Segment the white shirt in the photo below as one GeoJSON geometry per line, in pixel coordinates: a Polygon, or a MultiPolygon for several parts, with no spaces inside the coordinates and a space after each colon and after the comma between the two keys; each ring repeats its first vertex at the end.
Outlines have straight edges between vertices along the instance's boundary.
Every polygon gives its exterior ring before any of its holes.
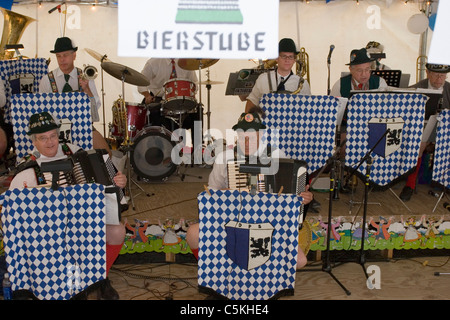
{"type": "MultiPolygon", "coordinates": [[[[272,87],[272,91],[270,87],[268,76],[267,72],[259,75],[251,92],[247,98],[249,100],[255,105],[258,106],[263,95],[264,94],[276,91],[278,84],[282,82],[281,75],[273,71],[269,71],[272,87]]],[[[293,92],[298,89],[300,77],[298,75],[292,74],[289,78],[285,83],[285,90],[288,91],[293,92]]],[[[308,82],[305,79],[301,91],[298,93],[301,95],[311,95],[310,87],[308,82]]],[[[285,79],[289,76],[285,76],[284,79],[285,79]]]]}
{"type": "MultiPolygon", "coordinates": [[[[31,188],[38,186],[38,182],[37,181],[35,172],[33,168],[30,168],[25,170],[18,173],[13,179],[10,184],[9,189],[22,188],[26,187],[31,188]]],[[[35,161],[40,165],[44,162],[49,162],[64,159],[68,157],[65,155],[60,144],[58,148],[57,154],[53,157],[47,157],[42,155],[35,161]]],[[[67,144],[71,151],[74,153],[81,149],[79,147],[72,144],[67,144]]],[[[34,147],[33,152],[38,151],[34,147]]]]}
{"type": "MultiPolygon", "coordinates": [[[[149,86],[138,86],[138,92],[143,92],[147,91],[152,92],[154,96],[160,97],[164,98],[164,83],[169,80],[172,72],[172,63],[170,58],[152,58],[147,61],[141,73],[148,79],[150,83],[149,86]]],[[[175,68],[177,75],[177,79],[183,80],[187,80],[192,82],[197,83],[197,77],[195,71],[182,69],[182,68],[178,66],[178,59],[174,59],[175,61],[175,68]]]]}
{"type": "MultiPolygon", "coordinates": [[[[89,87],[92,92],[94,96],[90,97],[91,103],[91,109],[92,121],[96,122],[100,121],[99,113],[99,109],[102,103],[98,94],[95,84],[94,80],[89,80],[89,87]]],[[[58,68],[54,70],[53,69],[53,73],[58,91],[61,93],[66,82],[64,77],[64,73],[58,68]]],[[[41,79],[39,86],[39,93],[51,93],[53,92],[48,74],[41,79]]],[[[75,68],[69,73],[70,77],[68,82],[71,87],[75,91],[79,90],[79,83],[77,69],[75,68]]]]}
{"type": "Polygon", "coordinates": [[[3,80],[0,79],[0,109],[5,107],[6,102],[6,98],[5,87],[3,80]]]}
{"type": "MultiPolygon", "coordinates": [[[[13,179],[10,184],[9,189],[22,188],[33,188],[38,186],[38,183],[36,179],[36,174],[34,168],[28,168],[18,173],[13,179]]],[[[116,194],[112,193],[105,193],[105,202],[106,224],[110,224],[117,225],[119,222],[118,218],[119,216],[116,194]]],[[[67,158],[67,155],[63,152],[61,143],[59,144],[57,154],[53,157],[47,157],[42,155],[35,160],[40,165],[45,162],[50,162],[67,158]]],[[[78,152],[81,148],[75,145],[67,143],[67,145],[73,153],[78,152]]],[[[126,199],[122,199],[122,203],[126,203],[126,199]]],[[[37,151],[35,147],[33,152],[37,151]]]]}
{"type": "MultiPolygon", "coordinates": [[[[209,176],[208,184],[208,188],[216,190],[227,189],[228,187],[228,171],[227,166],[227,162],[234,159],[234,149],[228,149],[224,152],[217,154],[213,168],[209,176]]],[[[271,158],[276,159],[285,158],[284,154],[281,150],[277,149],[272,152],[271,158]]],[[[260,147],[257,152],[258,155],[261,155],[266,151],[260,147]]]]}

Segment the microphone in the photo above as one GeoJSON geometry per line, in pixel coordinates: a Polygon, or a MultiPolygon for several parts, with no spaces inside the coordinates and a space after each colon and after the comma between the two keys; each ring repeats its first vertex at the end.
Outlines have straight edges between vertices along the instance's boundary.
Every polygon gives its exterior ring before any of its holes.
{"type": "Polygon", "coordinates": [[[66,3],[64,2],[63,2],[59,5],[58,5],[55,7],[49,10],[48,13],[50,14],[56,10],[58,10],[56,9],[60,10],[62,5],[66,3]]]}
{"type": "Polygon", "coordinates": [[[443,204],[443,206],[444,208],[450,211],[450,203],[446,202],[443,204]]]}
{"type": "Polygon", "coordinates": [[[335,48],[336,47],[332,44],[333,45],[330,45],[329,53],[327,59],[328,64],[330,64],[331,60],[331,56],[333,51],[335,48]]]}

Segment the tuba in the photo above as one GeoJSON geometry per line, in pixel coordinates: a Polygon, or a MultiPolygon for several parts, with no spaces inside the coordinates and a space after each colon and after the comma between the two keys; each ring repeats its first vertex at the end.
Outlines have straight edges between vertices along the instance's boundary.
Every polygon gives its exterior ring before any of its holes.
{"type": "Polygon", "coordinates": [[[296,60],[296,74],[300,77],[300,81],[298,87],[292,94],[298,94],[301,90],[303,86],[305,79],[305,75],[307,80],[309,84],[310,82],[309,61],[309,56],[304,47],[302,47],[297,55],[296,60]]]}
{"type": "Polygon", "coordinates": [[[418,57],[416,61],[416,82],[418,82],[423,79],[426,78],[425,75],[426,66],[427,60],[427,56],[422,55],[418,57]]]}
{"type": "Polygon", "coordinates": [[[19,41],[25,29],[31,22],[36,21],[33,18],[19,14],[3,8],[0,8],[3,14],[4,18],[4,23],[2,37],[0,43],[0,60],[12,59],[14,55],[14,52],[9,52],[5,51],[5,45],[12,44],[18,44],[19,41]]]}

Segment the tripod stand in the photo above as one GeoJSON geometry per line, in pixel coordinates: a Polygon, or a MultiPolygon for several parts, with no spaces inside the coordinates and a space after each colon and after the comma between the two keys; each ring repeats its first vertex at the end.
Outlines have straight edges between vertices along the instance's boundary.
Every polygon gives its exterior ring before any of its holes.
{"type": "MultiPolygon", "coordinates": [[[[128,194],[132,203],[133,210],[135,210],[134,198],[131,189],[131,183],[137,186],[141,191],[145,193],[145,191],[137,182],[132,179],[131,172],[130,154],[132,143],[130,140],[129,132],[127,111],[125,103],[125,82],[137,85],[148,85],[149,83],[147,79],[143,75],[136,71],[123,65],[117,64],[109,61],[105,61],[100,64],[105,71],[121,81],[122,85],[122,102],[120,105],[120,112],[123,129],[124,127],[125,137],[122,146],[126,157],[127,185],[128,194]]],[[[151,197],[149,193],[146,193],[147,197],[151,197]]]]}
{"type": "Polygon", "coordinates": [[[365,239],[367,212],[369,185],[370,172],[373,162],[371,155],[372,153],[379,144],[390,131],[390,129],[387,129],[374,145],[362,158],[358,164],[351,172],[347,178],[344,184],[345,186],[354,173],[355,174],[359,167],[366,161],[366,172],[364,182],[365,186],[364,189],[363,214],[361,242],[361,245],[358,264],[359,263],[363,269],[363,270],[367,280],[368,276],[365,266],[366,259],[364,247],[365,239]]]}
{"type": "MultiPolygon", "coordinates": [[[[336,182],[336,169],[340,162],[338,159],[341,149],[345,143],[345,139],[340,145],[334,154],[328,159],[327,163],[331,165],[330,176],[329,200],[328,219],[327,235],[326,246],[326,251],[325,258],[322,264],[322,271],[328,273],[332,278],[344,291],[347,295],[351,295],[351,293],[336,277],[332,272],[332,269],[330,259],[331,226],[332,214],[333,206],[333,202],[336,198],[336,190],[339,186],[336,182]]],[[[313,181],[312,181],[311,185],[314,185],[314,183],[323,171],[326,166],[324,166],[313,181]]],[[[303,270],[306,271],[318,271],[316,270],[303,270]]]]}

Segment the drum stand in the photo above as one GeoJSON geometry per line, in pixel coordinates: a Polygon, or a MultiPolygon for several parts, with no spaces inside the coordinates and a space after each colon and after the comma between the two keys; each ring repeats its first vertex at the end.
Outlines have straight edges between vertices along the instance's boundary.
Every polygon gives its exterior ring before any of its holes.
{"type": "MultiPolygon", "coordinates": [[[[198,176],[187,174],[186,173],[187,169],[184,170],[184,173],[180,173],[180,170],[181,166],[183,163],[179,164],[176,171],[176,176],[180,177],[181,181],[185,181],[184,180],[186,176],[197,177],[198,179],[202,179],[202,176],[198,176]]],[[[178,124],[179,128],[182,128],[182,122],[183,124],[185,114],[184,113],[180,113],[179,116],[178,124]]],[[[193,164],[194,158],[194,152],[192,152],[191,155],[191,165],[193,164]]],[[[192,130],[191,134],[194,135],[194,128],[190,129],[192,130]]],[[[187,164],[184,164],[185,168],[187,167],[187,164]]],[[[192,151],[194,150],[194,146],[193,145],[192,151]]],[[[183,141],[184,146],[185,145],[185,141],[183,141]]],[[[173,120],[175,121],[174,117],[173,120]]],[[[174,131],[173,129],[172,132],[174,131]]]]}
{"type": "MultiPolygon", "coordinates": [[[[146,191],[132,178],[130,158],[131,143],[127,142],[126,144],[122,144],[124,153],[127,158],[126,157],[127,183],[127,188],[130,199],[132,203],[133,210],[135,210],[134,197],[139,195],[140,193],[134,196],[132,194],[131,187],[131,183],[132,183],[139,188],[142,192],[146,194],[147,198],[148,197],[155,194],[146,193],[146,191]]],[[[126,140],[128,141],[128,137],[126,140]]]]}
{"type": "MultiPolygon", "coordinates": [[[[207,84],[206,86],[207,90],[207,110],[206,114],[207,118],[207,130],[208,134],[203,137],[207,139],[207,146],[211,143],[213,143],[213,139],[210,134],[210,114],[211,116],[210,103],[211,99],[210,98],[211,84],[207,84]]],[[[201,115],[200,119],[203,124],[203,114],[202,110],[203,108],[201,92],[202,81],[201,80],[201,75],[202,63],[200,59],[199,68],[199,115],[201,115]]],[[[209,70],[207,73],[207,81],[209,81],[209,70]]]]}
{"type": "MultiPolygon", "coordinates": [[[[122,72],[122,78],[121,76],[122,86],[122,103],[121,112],[124,119],[125,127],[125,138],[122,144],[123,149],[124,153],[127,158],[126,159],[127,190],[132,204],[133,210],[135,210],[134,197],[132,193],[131,186],[131,182],[135,185],[144,193],[146,193],[147,198],[151,196],[148,192],[147,194],[144,189],[134,180],[132,178],[130,158],[130,152],[132,144],[129,137],[127,113],[125,103],[125,92],[124,88],[125,78],[125,74],[126,73],[122,72]]],[[[135,195],[138,196],[139,194],[135,195]]]]}

